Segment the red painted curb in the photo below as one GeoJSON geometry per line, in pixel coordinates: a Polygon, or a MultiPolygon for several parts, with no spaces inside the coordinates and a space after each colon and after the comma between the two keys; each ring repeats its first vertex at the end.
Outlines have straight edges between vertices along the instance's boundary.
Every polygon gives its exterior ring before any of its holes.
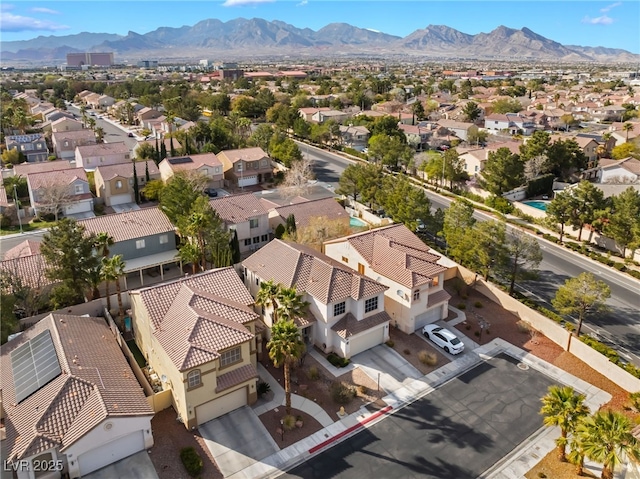
{"type": "Polygon", "coordinates": [[[311,455],[312,454],[332,443],[362,427],[371,421],[389,412],[392,408],[392,406],[388,406],[366,418],[355,425],[350,427],[343,431],[315,446],[308,450],[311,455]]]}

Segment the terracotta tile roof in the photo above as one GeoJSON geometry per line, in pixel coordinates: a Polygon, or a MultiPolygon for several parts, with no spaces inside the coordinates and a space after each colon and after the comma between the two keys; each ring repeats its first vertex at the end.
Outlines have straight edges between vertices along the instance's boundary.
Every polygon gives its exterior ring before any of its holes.
{"type": "Polygon", "coordinates": [[[6,251],[4,255],[4,260],[14,259],[20,257],[30,256],[40,254],[40,242],[31,240],[26,240],[12,248],[6,251]]]}
{"type": "Polygon", "coordinates": [[[97,234],[101,232],[109,233],[113,237],[115,242],[119,242],[165,233],[174,233],[174,227],[164,213],[158,207],[153,207],[116,214],[100,216],[93,218],[78,220],[78,223],[85,227],[86,233],[93,233],[97,234]]]}
{"type": "Polygon", "coordinates": [[[252,148],[247,148],[221,151],[219,154],[225,156],[232,164],[240,160],[249,161],[257,161],[263,158],[268,158],[268,156],[261,147],[254,147],[252,148]]]}
{"type": "MultiPolygon", "coordinates": [[[[95,134],[92,130],[88,129],[77,130],[56,132],[52,132],[52,137],[56,144],[60,145],[64,140],[87,140],[96,142],[96,138],[95,134]]],[[[59,121],[63,119],[57,120],[59,121]]]]}
{"type": "Polygon", "coordinates": [[[217,376],[217,382],[216,393],[218,393],[249,380],[258,378],[258,373],[254,365],[248,364],[223,374],[217,376]]]}
{"type": "MultiPolygon", "coordinates": [[[[114,165],[100,166],[96,168],[96,174],[99,174],[105,181],[110,180],[118,176],[126,178],[133,178],[133,162],[127,160],[126,162],[115,164],[114,165]]],[[[144,161],[136,162],[136,172],[138,177],[145,176],[147,165],[150,177],[159,177],[160,173],[158,168],[154,161],[150,160],[144,161]]]]}
{"type": "Polygon", "coordinates": [[[131,152],[129,148],[124,142],[118,142],[114,143],[100,143],[93,145],[77,146],[78,154],[83,158],[106,155],[125,155],[131,152]]]}
{"type": "Polygon", "coordinates": [[[338,334],[341,338],[345,339],[376,327],[390,321],[391,319],[387,312],[382,311],[371,316],[369,316],[361,320],[357,320],[351,313],[348,313],[331,327],[332,330],[338,334]]]}
{"type": "Polygon", "coordinates": [[[451,296],[446,290],[442,289],[433,293],[430,293],[428,297],[428,307],[431,307],[435,305],[449,300],[451,296]]]}
{"type": "Polygon", "coordinates": [[[233,225],[248,221],[249,219],[269,214],[257,197],[251,193],[232,195],[213,199],[208,202],[227,225],[233,225]]]}
{"type": "Polygon", "coordinates": [[[8,200],[5,187],[0,185],[0,206],[1,206],[5,207],[9,205],[8,200]]]}
{"type": "Polygon", "coordinates": [[[307,309],[305,316],[301,316],[297,317],[294,318],[294,322],[298,328],[304,328],[316,322],[317,320],[313,314],[307,309]]]}
{"type": "Polygon", "coordinates": [[[43,273],[47,266],[43,256],[40,253],[28,256],[22,256],[0,262],[0,269],[20,279],[24,284],[37,289],[42,288],[52,283],[45,277],[43,273]]]}
{"type": "Polygon", "coordinates": [[[629,157],[619,160],[604,158],[599,159],[599,166],[606,169],[619,167],[624,169],[636,175],[640,175],[640,160],[630,157],[629,157]]]}
{"type": "Polygon", "coordinates": [[[16,176],[26,176],[31,173],[39,173],[49,171],[72,169],[71,164],[68,160],[57,160],[50,162],[24,163],[14,166],[14,171],[16,176]]]}
{"type": "Polygon", "coordinates": [[[38,173],[29,173],[27,177],[30,188],[34,190],[55,184],[68,184],[70,185],[77,180],[81,180],[88,183],[86,173],[83,168],[71,168],[62,170],[49,171],[38,173]]]}
{"type": "Polygon", "coordinates": [[[58,447],[62,452],[109,416],[153,416],[152,411],[139,384],[103,318],[96,318],[51,314],[13,340],[1,346],[1,364],[3,405],[6,413],[5,423],[7,437],[3,444],[7,451],[7,459],[14,460],[36,454],[53,447],[58,447]],[[62,373],[28,397],[17,404],[10,353],[45,330],[49,330],[62,373]]]}
{"type": "Polygon", "coordinates": [[[206,153],[202,154],[197,154],[185,156],[165,158],[162,162],[167,164],[173,172],[188,170],[192,170],[200,168],[203,166],[216,167],[216,166],[221,167],[222,163],[214,153],[206,153]],[[178,160],[181,163],[172,163],[172,159],[174,161],[178,160]]]}
{"type": "Polygon", "coordinates": [[[310,220],[313,218],[323,217],[329,220],[336,220],[343,219],[347,225],[350,219],[348,214],[334,198],[324,198],[319,200],[306,201],[286,206],[276,207],[275,209],[284,222],[291,213],[295,216],[297,228],[303,228],[309,225],[310,220]]]}
{"type": "Polygon", "coordinates": [[[260,278],[267,280],[271,279],[288,287],[295,286],[299,293],[307,293],[324,304],[341,301],[350,297],[356,300],[366,297],[370,297],[385,291],[387,287],[356,272],[321,253],[309,247],[294,243],[288,243],[275,239],[245,260],[242,264],[246,268],[256,273],[260,278]]]}

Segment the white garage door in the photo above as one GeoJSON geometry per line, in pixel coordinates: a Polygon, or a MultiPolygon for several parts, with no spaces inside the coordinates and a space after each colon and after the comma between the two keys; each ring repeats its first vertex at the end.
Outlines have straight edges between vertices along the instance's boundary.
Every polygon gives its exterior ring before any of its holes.
{"type": "Polygon", "coordinates": [[[116,195],[112,196],[109,200],[110,205],[116,205],[133,202],[132,200],[132,196],[129,194],[122,194],[120,195],[116,195]]]}
{"type": "Polygon", "coordinates": [[[351,338],[350,338],[349,351],[350,357],[369,349],[382,343],[384,338],[384,326],[380,326],[351,338]]]}
{"type": "Polygon", "coordinates": [[[420,315],[416,316],[415,321],[415,330],[418,330],[422,328],[426,325],[438,321],[440,318],[441,309],[441,305],[440,307],[435,307],[425,312],[420,315]]]}
{"type": "Polygon", "coordinates": [[[126,436],[121,437],[110,442],[101,445],[97,448],[87,452],[78,456],[78,462],[81,476],[82,476],[120,460],[145,449],[143,431],[139,430],[126,436]]]}
{"type": "Polygon", "coordinates": [[[258,179],[257,175],[253,175],[255,176],[247,176],[241,177],[238,181],[238,186],[246,186],[257,185],[258,183],[258,179]]]}
{"type": "Polygon", "coordinates": [[[198,424],[202,424],[232,411],[243,406],[247,405],[247,398],[246,387],[243,387],[226,395],[199,406],[196,409],[196,418],[198,424]]]}
{"type": "Polygon", "coordinates": [[[65,214],[75,214],[85,212],[89,212],[93,209],[91,200],[87,201],[83,201],[75,203],[70,204],[64,207],[65,214]]]}

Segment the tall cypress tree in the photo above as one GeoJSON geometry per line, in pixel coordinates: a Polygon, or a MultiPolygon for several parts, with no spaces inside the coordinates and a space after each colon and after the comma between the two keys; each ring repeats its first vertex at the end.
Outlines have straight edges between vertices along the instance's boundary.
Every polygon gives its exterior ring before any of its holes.
{"type": "Polygon", "coordinates": [[[237,232],[234,228],[232,239],[231,237],[230,245],[233,265],[239,263],[241,258],[240,247],[237,232]]]}
{"type": "Polygon", "coordinates": [[[162,160],[161,155],[161,153],[158,144],[158,138],[156,134],[155,139],[155,153],[156,153],[154,158],[156,165],[159,165],[160,161],[162,160]]]}
{"type": "Polygon", "coordinates": [[[133,182],[134,196],[136,204],[140,204],[140,195],[139,186],[136,168],[136,162],[137,161],[133,160],[133,174],[134,178],[133,182]]]}
{"type": "Polygon", "coordinates": [[[167,152],[165,143],[162,140],[161,147],[161,151],[160,156],[161,160],[167,158],[167,152]]]}
{"type": "Polygon", "coordinates": [[[145,161],[145,174],[146,182],[148,183],[150,181],[150,177],[148,165],[148,161],[145,161]]]}

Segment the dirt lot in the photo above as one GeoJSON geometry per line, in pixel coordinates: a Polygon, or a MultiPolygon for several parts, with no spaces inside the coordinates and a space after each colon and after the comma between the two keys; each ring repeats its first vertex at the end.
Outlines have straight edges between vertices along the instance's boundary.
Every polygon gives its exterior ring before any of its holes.
{"type": "Polygon", "coordinates": [[[283,435],[280,420],[284,417],[286,412],[284,407],[280,407],[277,412],[274,410],[269,411],[258,417],[279,447],[283,449],[297,442],[302,439],[311,435],[323,428],[321,424],[312,417],[302,411],[296,409],[292,409],[292,415],[302,419],[302,427],[294,427],[290,430],[285,429],[283,435]]]}

